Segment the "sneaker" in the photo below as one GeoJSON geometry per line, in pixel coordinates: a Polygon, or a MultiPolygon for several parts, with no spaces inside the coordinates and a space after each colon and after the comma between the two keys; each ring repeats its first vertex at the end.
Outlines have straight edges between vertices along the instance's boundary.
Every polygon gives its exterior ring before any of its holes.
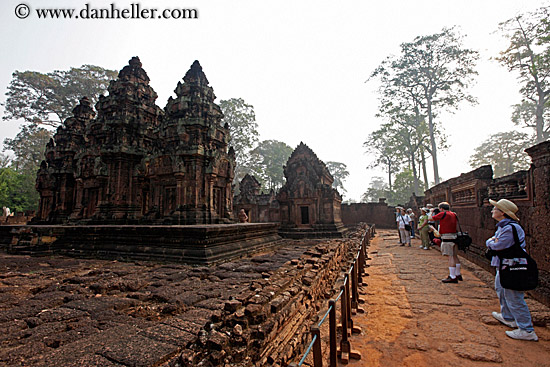
{"type": "Polygon", "coordinates": [[[517,324],[515,320],[508,320],[504,319],[501,313],[493,312],[492,311],[492,316],[497,320],[503,324],[507,326],[512,328],[516,328],[517,326],[517,324]]]}
{"type": "Polygon", "coordinates": [[[525,330],[519,328],[514,330],[505,332],[507,336],[514,339],[523,340],[534,341],[538,341],[538,337],[534,331],[529,332],[525,330]]]}
{"type": "Polygon", "coordinates": [[[457,275],[456,278],[457,279],[460,281],[463,281],[463,279],[462,275],[457,275]]]}
{"type": "Polygon", "coordinates": [[[429,250],[429,248],[425,246],[421,248],[424,250],[429,250]]]}
{"type": "Polygon", "coordinates": [[[423,249],[424,247],[425,246],[421,245],[418,247],[423,249]]]}
{"type": "Polygon", "coordinates": [[[400,246],[405,246],[405,244],[400,244],[400,246]]]}
{"type": "Polygon", "coordinates": [[[457,278],[453,278],[449,276],[441,281],[444,283],[458,283],[458,279],[457,278]]]}

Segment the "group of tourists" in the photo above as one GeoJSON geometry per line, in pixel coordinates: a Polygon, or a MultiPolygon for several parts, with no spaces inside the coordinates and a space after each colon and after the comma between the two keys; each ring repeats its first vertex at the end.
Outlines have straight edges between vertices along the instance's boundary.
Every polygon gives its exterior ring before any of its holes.
{"type": "Polygon", "coordinates": [[[415,237],[414,229],[416,217],[414,213],[410,208],[406,210],[401,207],[396,207],[396,213],[395,211],[397,227],[399,232],[401,246],[411,246],[411,238],[415,237]]]}
{"type": "MultiPolygon", "coordinates": [[[[500,269],[501,259],[498,252],[510,248],[518,243],[525,252],[525,232],[519,224],[518,208],[513,202],[506,199],[502,199],[498,201],[488,200],[492,206],[492,218],[497,221],[495,234],[485,242],[491,261],[491,266],[496,267],[495,288],[500,304],[500,312],[492,312],[492,316],[503,324],[516,330],[506,331],[506,335],[514,339],[537,341],[538,338],[534,330],[530,312],[524,298],[524,291],[520,291],[506,288],[501,285],[500,269]]],[[[449,203],[441,202],[436,209],[430,203],[420,209],[421,213],[418,220],[417,228],[422,243],[420,247],[427,250],[435,245],[439,245],[441,254],[448,257],[449,275],[441,281],[445,283],[456,284],[464,280],[461,273],[461,264],[458,255],[457,234],[459,230],[459,220],[457,214],[451,211],[449,203]]],[[[411,237],[414,238],[414,221],[411,217],[411,209],[406,210],[401,207],[396,207],[396,220],[399,233],[401,246],[411,246],[411,237]]]]}

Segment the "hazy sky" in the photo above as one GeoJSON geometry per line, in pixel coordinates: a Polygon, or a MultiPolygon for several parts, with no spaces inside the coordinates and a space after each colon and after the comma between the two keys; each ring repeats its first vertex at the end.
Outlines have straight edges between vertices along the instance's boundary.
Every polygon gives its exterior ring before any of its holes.
{"type": "MultiPolygon", "coordinates": [[[[415,36],[433,34],[445,27],[459,26],[460,32],[465,35],[464,46],[480,51],[477,82],[470,92],[480,101],[474,106],[463,103],[455,114],[443,114],[438,117],[449,136],[450,150],[439,153],[440,174],[445,180],[470,170],[468,159],[475,147],[494,133],[515,129],[510,120],[511,106],[521,100],[516,76],[491,59],[506,47],[506,42],[496,30],[499,23],[521,12],[533,10],[547,3],[533,0],[445,0],[326,1],[271,0],[119,1],[2,0],[0,7],[0,43],[3,47],[0,62],[0,89],[2,102],[13,72],[28,70],[47,72],[90,64],[120,71],[132,56],[139,56],[158,96],[157,103],[161,109],[194,60],[199,60],[218,99],[241,98],[254,106],[261,140],[277,139],[295,148],[302,140],[324,161],[337,161],[347,164],[350,175],[345,185],[349,193],[344,198],[358,200],[367,188],[372,176],[385,176],[383,172],[365,169],[372,158],[365,154],[363,144],[369,133],[378,128],[376,82],[365,83],[371,72],[389,55],[398,53],[400,43],[412,41],[415,36]],[[38,8],[75,8],[78,13],[88,3],[91,8],[109,7],[112,3],[119,9],[130,8],[132,4],[139,4],[141,8],[174,9],[198,9],[199,19],[105,19],[39,19],[34,10],[38,8]],[[27,19],[17,19],[15,12],[19,4],[29,5],[31,12],[27,19]]],[[[0,140],[17,135],[20,122],[0,122],[0,140]]]]}

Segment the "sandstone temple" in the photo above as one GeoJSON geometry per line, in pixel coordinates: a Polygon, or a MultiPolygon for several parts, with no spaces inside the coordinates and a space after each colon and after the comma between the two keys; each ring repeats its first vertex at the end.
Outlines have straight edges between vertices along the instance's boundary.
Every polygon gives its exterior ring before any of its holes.
{"type": "Polygon", "coordinates": [[[235,161],[234,151],[228,147],[229,130],[220,123],[223,116],[218,105],[214,103],[215,95],[199,63],[196,60],[175,89],[176,97],[169,99],[163,110],[155,104],[157,95],[149,84],[149,79],[139,59],[135,56],[120,72],[117,80],[111,81],[107,96],[101,96],[96,106],[97,117],[85,96],[73,110],[74,116],[66,120],[47,146],[46,155],[38,173],[37,188],[40,194],[40,204],[35,223],[114,223],[194,224],[229,223],[232,216],[232,184],[235,161]]]}

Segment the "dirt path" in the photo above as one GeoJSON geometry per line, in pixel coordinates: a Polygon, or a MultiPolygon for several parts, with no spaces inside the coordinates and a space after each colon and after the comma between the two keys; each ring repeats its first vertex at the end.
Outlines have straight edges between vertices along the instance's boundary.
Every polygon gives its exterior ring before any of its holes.
{"type": "Polygon", "coordinates": [[[397,232],[380,230],[369,248],[371,266],[367,270],[371,276],[365,278],[369,285],[362,296],[366,301],[363,307],[367,313],[354,316],[354,323],[362,328],[363,332],[351,338],[351,346],[363,355],[360,361],[350,361],[349,366],[495,366],[550,366],[550,327],[545,326],[550,319],[550,309],[531,299],[527,299],[533,318],[539,342],[516,341],[505,336],[505,330],[511,330],[492,318],[491,313],[500,309],[493,285],[494,278],[490,273],[463,259],[462,272],[465,281],[455,284],[445,284],[440,281],[448,275],[446,260],[437,250],[426,251],[419,248],[420,240],[413,240],[413,247],[399,247],[397,232]]]}

